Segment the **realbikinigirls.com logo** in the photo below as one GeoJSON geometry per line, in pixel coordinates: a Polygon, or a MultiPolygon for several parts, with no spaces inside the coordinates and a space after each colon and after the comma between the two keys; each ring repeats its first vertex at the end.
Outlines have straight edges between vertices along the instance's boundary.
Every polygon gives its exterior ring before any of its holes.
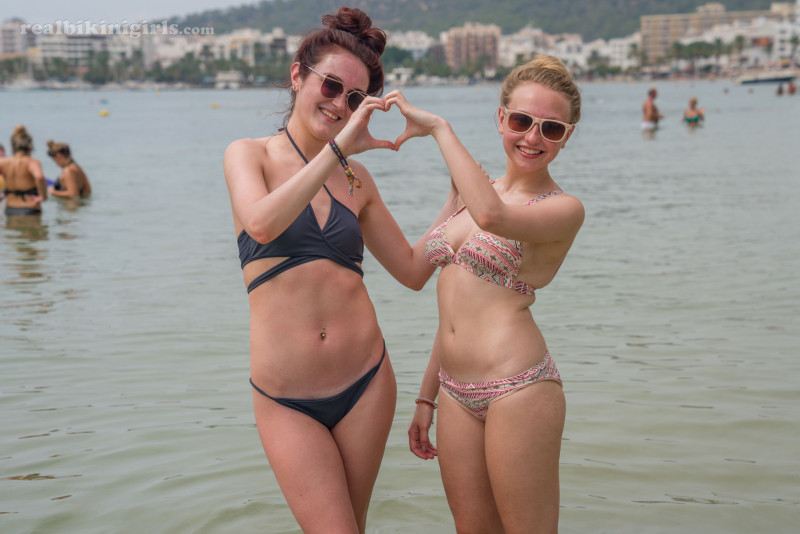
{"type": "Polygon", "coordinates": [[[181,27],[177,24],[169,24],[166,19],[156,23],[151,23],[146,20],[141,22],[131,23],[125,20],[118,23],[109,23],[104,20],[97,22],[86,20],[71,21],[67,20],[58,20],[51,23],[26,23],[20,25],[20,34],[51,35],[55,34],[78,35],[125,35],[133,38],[137,38],[147,35],[214,35],[214,27],[181,27]]]}

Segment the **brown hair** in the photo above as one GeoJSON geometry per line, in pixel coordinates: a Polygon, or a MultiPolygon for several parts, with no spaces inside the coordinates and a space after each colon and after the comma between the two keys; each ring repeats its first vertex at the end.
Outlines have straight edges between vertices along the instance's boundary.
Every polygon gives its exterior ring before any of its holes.
{"type": "MultiPolygon", "coordinates": [[[[335,15],[329,14],[322,17],[322,23],[328,28],[318,29],[307,35],[300,45],[294,57],[294,62],[313,67],[322,60],[324,56],[339,48],[351,53],[362,61],[369,71],[369,83],[366,93],[375,96],[382,94],[384,82],[384,72],[380,57],[386,47],[386,35],[384,31],[373,26],[370,17],[364,12],[355,8],[341,7],[335,15]]],[[[290,90],[291,100],[284,122],[286,124],[294,109],[296,94],[290,90]]],[[[311,72],[306,69],[301,69],[301,76],[306,77],[311,72]]],[[[285,87],[290,88],[292,83],[288,82],[285,87]]]]}
{"type": "Polygon", "coordinates": [[[16,154],[18,151],[29,156],[33,150],[33,143],[32,138],[24,126],[22,124],[15,126],[11,138],[12,153],[16,154]]]}
{"type": "Polygon", "coordinates": [[[71,157],[71,153],[69,145],[61,142],[57,143],[51,140],[47,141],[48,150],[47,154],[52,158],[57,154],[61,154],[67,157],[71,157]]]}
{"type": "Polygon", "coordinates": [[[507,107],[513,92],[522,84],[532,82],[562,93],[568,98],[570,105],[570,123],[575,124],[580,120],[581,110],[581,97],[579,89],[563,62],[554,56],[539,55],[526,64],[516,67],[506,78],[502,86],[500,99],[502,107],[507,107]]]}

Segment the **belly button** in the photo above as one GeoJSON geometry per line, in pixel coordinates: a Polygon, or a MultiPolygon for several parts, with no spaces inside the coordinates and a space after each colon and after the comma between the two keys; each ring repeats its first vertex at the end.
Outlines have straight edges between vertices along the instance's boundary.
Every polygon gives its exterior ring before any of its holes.
{"type": "Polygon", "coordinates": [[[326,339],[326,327],[323,326],[322,328],[322,332],[320,334],[321,339],[324,340],[326,339]]]}

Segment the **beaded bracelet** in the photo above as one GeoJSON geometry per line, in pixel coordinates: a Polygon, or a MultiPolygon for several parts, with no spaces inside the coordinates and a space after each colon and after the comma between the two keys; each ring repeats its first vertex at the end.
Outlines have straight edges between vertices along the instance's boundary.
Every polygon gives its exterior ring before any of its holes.
{"type": "Polygon", "coordinates": [[[423,403],[432,406],[435,410],[438,406],[437,403],[432,400],[422,397],[418,397],[415,401],[416,405],[417,404],[423,403]]]}
{"type": "Polygon", "coordinates": [[[349,191],[349,195],[352,196],[354,187],[361,188],[362,183],[355,175],[340,149],[334,139],[330,139],[329,145],[340,162],[344,170],[350,186],[349,191]]]}

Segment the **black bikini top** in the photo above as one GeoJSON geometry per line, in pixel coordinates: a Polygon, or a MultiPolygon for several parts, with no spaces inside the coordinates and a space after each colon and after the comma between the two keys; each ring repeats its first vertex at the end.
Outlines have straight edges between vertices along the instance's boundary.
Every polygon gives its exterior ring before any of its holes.
{"type": "MultiPolygon", "coordinates": [[[[363,271],[360,266],[363,261],[364,242],[362,232],[357,216],[331,194],[327,187],[323,185],[331,200],[330,212],[324,226],[320,227],[310,202],[282,234],[266,244],[258,243],[243,230],[237,238],[241,268],[254,260],[272,257],[283,257],[287,258],[255,278],[248,286],[248,293],[257,287],[281,273],[301,264],[320,259],[328,259],[352,270],[363,277],[363,271]]],[[[309,162],[295,144],[294,146],[307,164],[309,162]]]]}

